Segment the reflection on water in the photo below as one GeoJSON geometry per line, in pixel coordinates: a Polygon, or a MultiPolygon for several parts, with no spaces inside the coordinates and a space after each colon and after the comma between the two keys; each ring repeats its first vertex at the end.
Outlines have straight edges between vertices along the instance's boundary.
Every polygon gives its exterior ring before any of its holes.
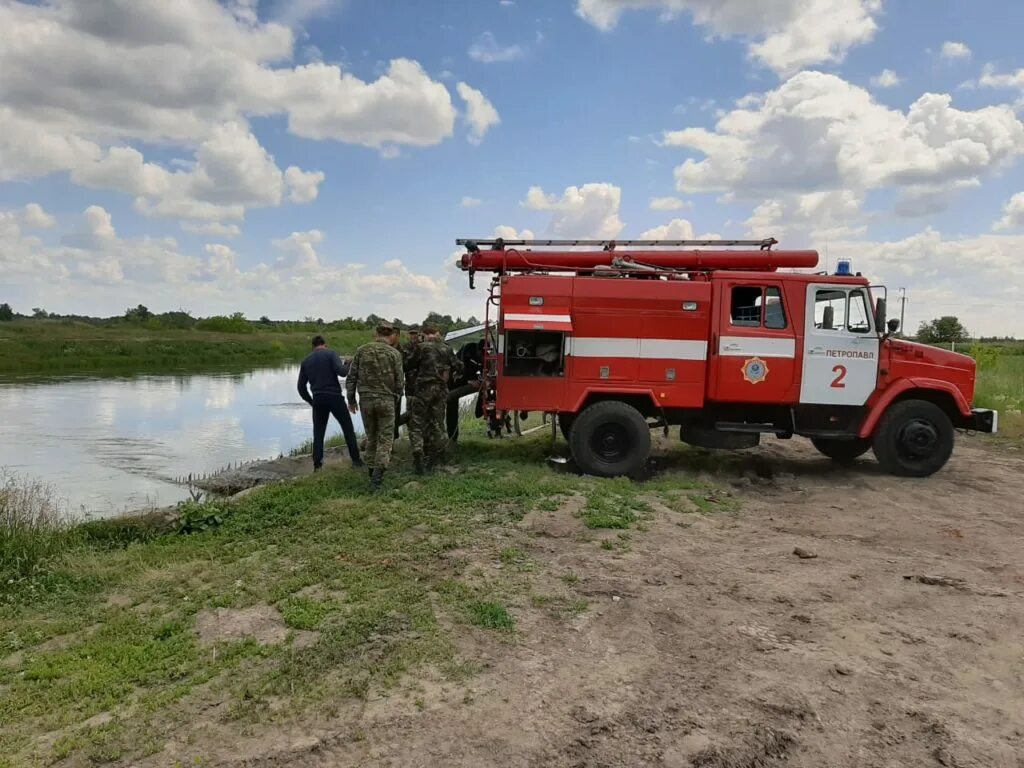
{"type": "MultiPolygon", "coordinates": [[[[155,376],[115,379],[74,379],[0,383],[0,467],[40,479],[54,487],[73,512],[101,517],[151,505],[169,505],[187,497],[187,491],[173,482],[174,478],[194,473],[208,473],[229,464],[286,453],[311,436],[310,408],[299,399],[295,388],[296,366],[237,374],[155,376]]],[[[341,431],[333,420],[328,435],[341,431]]]]}

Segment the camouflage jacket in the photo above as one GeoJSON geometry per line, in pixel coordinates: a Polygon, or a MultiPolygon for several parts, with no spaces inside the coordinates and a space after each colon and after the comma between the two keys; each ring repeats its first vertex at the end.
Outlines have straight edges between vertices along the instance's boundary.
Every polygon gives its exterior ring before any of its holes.
{"type": "Polygon", "coordinates": [[[461,375],[463,367],[461,362],[449,346],[441,341],[425,341],[415,347],[407,368],[413,374],[416,388],[420,391],[432,386],[440,386],[447,387],[449,382],[461,375]]]}
{"type": "Polygon", "coordinates": [[[401,351],[405,376],[405,387],[407,396],[415,396],[416,373],[416,369],[411,366],[417,349],[422,343],[417,341],[409,341],[402,347],[401,351]]]}
{"type": "Polygon", "coordinates": [[[384,396],[397,399],[402,396],[404,388],[404,378],[401,353],[386,343],[376,341],[361,346],[354,355],[346,381],[346,389],[349,402],[353,402],[357,391],[361,397],[370,396],[384,396]]]}

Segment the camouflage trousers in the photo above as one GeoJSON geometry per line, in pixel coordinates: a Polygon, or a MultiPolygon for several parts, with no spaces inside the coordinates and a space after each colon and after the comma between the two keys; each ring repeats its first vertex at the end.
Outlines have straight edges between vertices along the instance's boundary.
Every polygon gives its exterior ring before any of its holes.
{"type": "Polygon", "coordinates": [[[443,455],[448,443],[445,425],[445,413],[447,398],[447,389],[442,386],[419,389],[410,410],[409,429],[411,447],[414,454],[419,454],[431,460],[439,460],[443,455]]]}
{"type": "Polygon", "coordinates": [[[388,468],[393,450],[396,415],[395,399],[387,396],[366,395],[360,398],[359,405],[367,440],[366,448],[363,458],[368,468],[388,468]]]}

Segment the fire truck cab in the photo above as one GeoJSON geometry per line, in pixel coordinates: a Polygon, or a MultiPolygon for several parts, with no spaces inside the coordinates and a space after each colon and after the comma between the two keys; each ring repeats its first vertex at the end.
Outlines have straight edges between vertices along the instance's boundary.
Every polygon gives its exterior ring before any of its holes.
{"type": "Polygon", "coordinates": [[[951,455],[955,429],[996,432],[997,413],[972,407],[976,369],[972,357],[892,338],[896,321],[887,322],[884,294],[842,261],[835,274],[811,271],[818,263],[817,252],[775,250],[776,241],[509,241],[497,240],[457,240],[468,249],[460,264],[472,281],[477,272],[493,272],[488,302],[481,412],[495,424],[509,413],[543,412],[557,418],[578,466],[589,475],[635,475],[649,460],[652,428],[679,426],[682,441],[706,448],[737,449],[755,447],[764,432],[786,439],[796,435],[807,436],[821,453],[838,462],[850,462],[872,448],[883,468],[895,474],[922,477],[941,469],[951,455]]]}

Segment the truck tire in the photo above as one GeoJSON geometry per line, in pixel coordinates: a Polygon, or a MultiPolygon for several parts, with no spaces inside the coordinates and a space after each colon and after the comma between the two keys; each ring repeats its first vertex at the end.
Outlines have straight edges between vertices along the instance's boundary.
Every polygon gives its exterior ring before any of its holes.
{"type": "Polygon", "coordinates": [[[576,418],[576,414],[568,412],[560,412],[557,416],[558,425],[561,433],[565,440],[569,443],[571,430],[576,418]]]}
{"type": "Polygon", "coordinates": [[[868,438],[858,438],[850,440],[819,438],[812,438],[811,441],[813,445],[820,453],[838,463],[850,463],[868,451],[872,446],[872,441],[868,438]]]}
{"type": "Polygon", "coordinates": [[[570,447],[577,466],[586,474],[603,477],[628,476],[637,474],[645,465],[649,456],[651,443],[650,430],[644,417],[635,407],[623,402],[610,400],[593,403],[574,418],[569,437],[570,447]]]}
{"type": "Polygon", "coordinates": [[[943,467],[952,453],[954,438],[954,428],[950,419],[942,409],[933,403],[922,400],[904,400],[891,405],[883,415],[876,429],[872,445],[875,454],[883,469],[892,474],[909,477],[928,477],[943,467]]]}

